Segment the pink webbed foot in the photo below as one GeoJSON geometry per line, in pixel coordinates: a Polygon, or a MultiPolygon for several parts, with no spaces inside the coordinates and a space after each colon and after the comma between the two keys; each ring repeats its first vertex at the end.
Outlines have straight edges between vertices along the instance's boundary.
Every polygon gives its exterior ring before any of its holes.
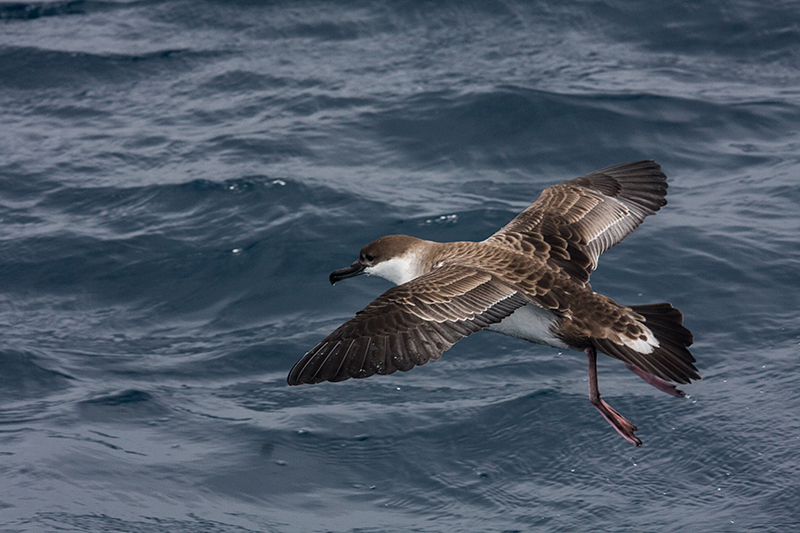
{"type": "Polygon", "coordinates": [[[630,443],[636,446],[640,446],[642,442],[634,433],[638,428],[617,412],[600,397],[597,379],[596,358],[597,354],[593,345],[584,350],[588,358],[589,368],[589,398],[591,403],[601,414],[610,425],[624,438],[630,443]]]}
{"type": "Polygon", "coordinates": [[[632,364],[626,363],[626,367],[649,384],[662,391],[673,396],[680,397],[684,397],[686,396],[685,392],[677,388],[677,386],[665,380],[647,372],[632,364]]]}
{"type": "Polygon", "coordinates": [[[635,446],[640,446],[642,442],[634,433],[638,428],[627,420],[602,399],[598,397],[598,404],[593,403],[594,407],[598,410],[605,419],[622,437],[635,446]]]}

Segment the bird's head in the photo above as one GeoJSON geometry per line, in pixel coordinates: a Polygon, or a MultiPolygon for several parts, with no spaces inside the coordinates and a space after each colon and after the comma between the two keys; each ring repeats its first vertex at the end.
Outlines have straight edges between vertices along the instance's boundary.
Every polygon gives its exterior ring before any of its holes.
{"type": "Polygon", "coordinates": [[[376,275],[397,284],[402,284],[426,273],[423,249],[430,242],[404,235],[390,235],[382,237],[363,247],[357,260],[348,267],[331,272],[329,279],[332,284],[344,279],[362,274],[376,275]]]}

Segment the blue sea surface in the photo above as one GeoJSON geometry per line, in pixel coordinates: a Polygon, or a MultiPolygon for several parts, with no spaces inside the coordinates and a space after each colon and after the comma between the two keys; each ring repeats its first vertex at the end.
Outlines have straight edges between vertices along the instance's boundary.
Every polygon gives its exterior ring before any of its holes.
{"type": "Polygon", "coordinates": [[[800,530],[800,6],[796,1],[723,0],[719,2],[517,1],[275,2],[198,0],[0,2],[0,531],[146,532],[619,531],[787,532],[800,530]],[[390,286],[385,280],[362,277],[329,286],[328,272],[351,264],[363,245],[384,234],[403,233],[434,240],[482,240],[515,216],[550,185],[614,164],[640,159],[657,160],[669,178],[669,204],[601,259],[591,286],[625,305],[670,301],[683,312],[703,380],[686,387],[688,398],[672,398],[647,385],[616,360],[600,356],[600,390],[611,405],[638,426],[644,445],[636,449],[618,436],[588,402],[586,356],[483,332],[459,342],[440,359],[408,373],[289,388],[286,373],[307,350],[390,286]]]}

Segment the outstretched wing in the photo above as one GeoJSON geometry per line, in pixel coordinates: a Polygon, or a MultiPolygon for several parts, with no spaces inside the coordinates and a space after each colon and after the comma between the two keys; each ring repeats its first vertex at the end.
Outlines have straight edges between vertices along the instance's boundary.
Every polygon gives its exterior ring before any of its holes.
{"type": "Polygon", "coordinates": [[[290,385],[318,383],[324,381],[340,381],[350,378],[364,378],[376,374],[391,374],[397,370],[405,371],[439,357],[460,339],[500,321],[531,300],[513,287],[501,281],[492,274],[457,265],[448,265],[385,292],[350,320],[338,328],[299,360],[291,370],[287,380],[290,385]]]}
{"type": "Polygon", "coordinates": [[[639,161],[610,167],[545,189],[535,202],[508,224],[485,241],[521,252],[546,258],[552,265],[560,267],[575,280],[585,284],[602,253],[619,242],[632,231],[649,215],[655,214],[666,203],[667,183],[659,165],[652,161],[639,161]]]}

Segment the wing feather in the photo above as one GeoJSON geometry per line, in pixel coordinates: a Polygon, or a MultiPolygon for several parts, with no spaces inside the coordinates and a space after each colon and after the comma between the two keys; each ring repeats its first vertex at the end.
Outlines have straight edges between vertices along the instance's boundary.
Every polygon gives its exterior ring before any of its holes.
{"type": "Polygon", "coordinates": [[[547,188],[535,202],[508,224],[484,242],[501,246],[529,255],[544,257],[550,264],[561,268],[577,281],[587,284],[590,272],[596,268],[599,256],[606,250],[620,242],[648,216],[656,213],[666,202],[667,183],[659,165],[652,161],[638,161],[611,167],[547,188]]]}
{"type": "Polygon", "coordinates": [[[350,320],[338,328],[300,359],[291,370],[288,379],[290,385],[368,377],[375,374],[389,374],[398,370],[405,371],[439,357],[460,339],[500,321],[531,300],[517,289],[489,273],[458,265],[447,265],[430,273],[388,290],[350,320]]]}

